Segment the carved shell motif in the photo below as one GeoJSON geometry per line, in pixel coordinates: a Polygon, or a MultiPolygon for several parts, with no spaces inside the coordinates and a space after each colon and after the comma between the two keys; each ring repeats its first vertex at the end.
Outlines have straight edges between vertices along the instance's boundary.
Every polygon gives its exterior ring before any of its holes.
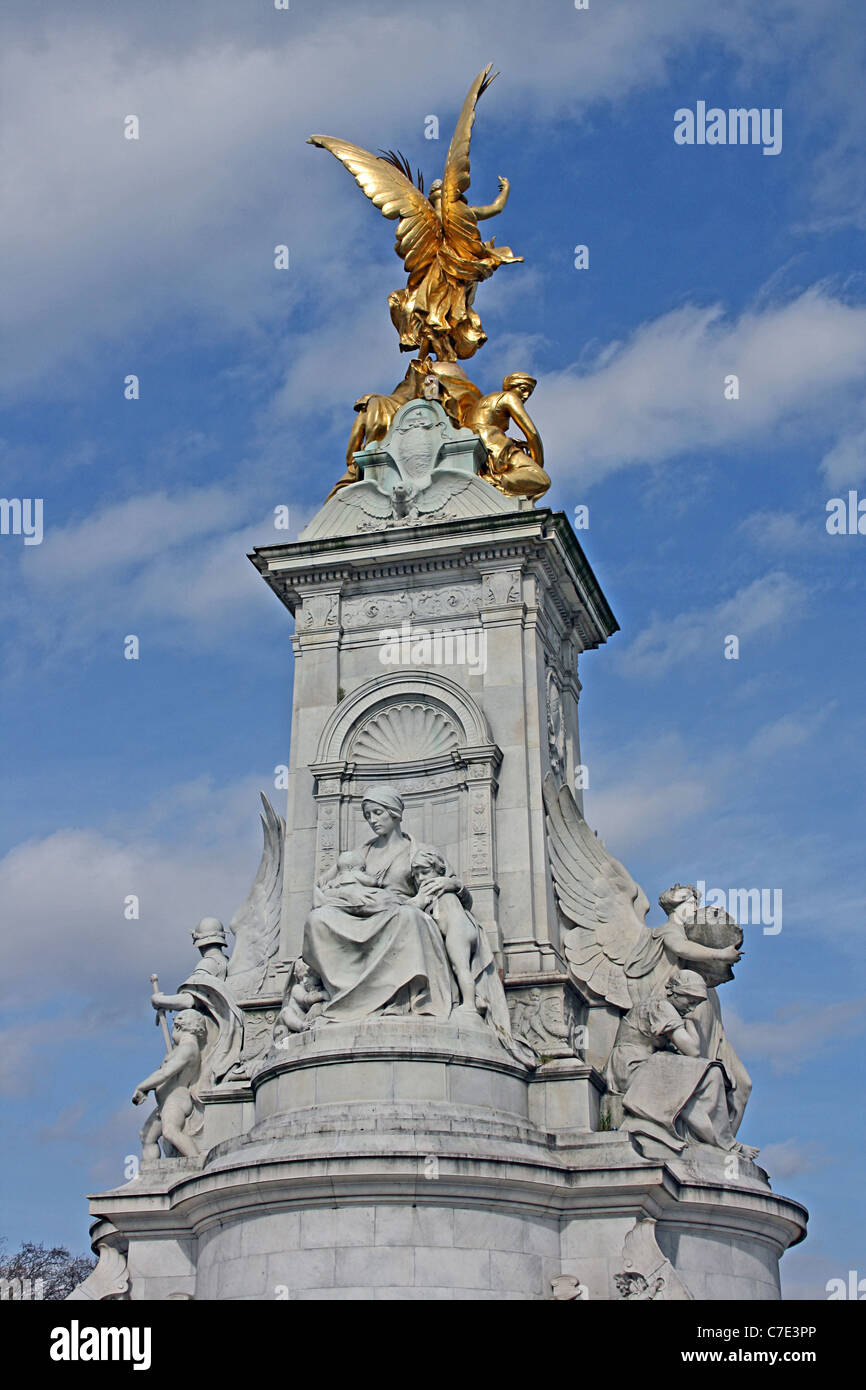
{"type": "Polygon", "coordinates": [[[373,763],[408,762],[444,755],[457,747],[458,737],[455,727],[440,710],[428,704],[408,702],[389,706],[378,712],[363,725],[353,741],[352,756],[360,762],[373,763]]]}

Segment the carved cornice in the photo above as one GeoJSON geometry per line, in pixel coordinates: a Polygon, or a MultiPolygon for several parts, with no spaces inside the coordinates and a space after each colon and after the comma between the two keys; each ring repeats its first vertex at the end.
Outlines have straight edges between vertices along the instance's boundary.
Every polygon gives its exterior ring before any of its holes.
{"type": "Polygon", "coordinates": [[[412,588],[432,576],[459,576],[469,581],[479,581],[484,574],[512,567],[535,575],[545,594],[546,607],[557,614],[564,638],[574,631],[582,648],[599,646],[619,627],[565,514],[536,509],[393,530],[383,534],[347,537],[256,548],[249,558],[293,615],[304,594],[315,588],[341,593],[340,603],[363,597],[367,586],[395,588],[394,580],[412,588]]]}

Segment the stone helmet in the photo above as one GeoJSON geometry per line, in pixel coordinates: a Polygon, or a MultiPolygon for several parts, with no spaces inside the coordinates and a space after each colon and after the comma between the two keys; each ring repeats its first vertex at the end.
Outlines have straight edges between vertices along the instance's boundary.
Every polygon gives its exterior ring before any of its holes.
{"type": "Polygon", "coordinates": [[[225,948],[227,944],[225,929],[219,919],[212,917],[206,917],[201,919],[197,926],[190,932],[195,946],[200,949],[210,945],[218,945],[225,948]]]}
{"type": "Polygon", "coordinates": [[[666,990],[669,994],[675,993],[699,1000],[707,999],[707,989],[705,981],[699,973],[692,970],[684,969],[673,972],[667,981],[666,990]]]}

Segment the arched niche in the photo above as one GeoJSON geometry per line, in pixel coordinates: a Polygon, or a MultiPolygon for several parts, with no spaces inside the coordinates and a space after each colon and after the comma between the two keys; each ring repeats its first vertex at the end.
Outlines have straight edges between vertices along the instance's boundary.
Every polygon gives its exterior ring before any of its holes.
{"type": "Polygon", "coordinates": [[[472,892],[476,912],[498,946],[496,927],[496,874],[493,812],[501,752],[492,740],[486,718],[470,695],[452,680],[436,672],[400,670],[366,682],[341,701],[324,725],[311,771],[315,779],[314,794],[317,805],[317,878],[345,851],[371,836],[360,810],[363,788],[385,783],[395,786],[405,801],[404,827],[420,841],[437,845],[472,892]]]}

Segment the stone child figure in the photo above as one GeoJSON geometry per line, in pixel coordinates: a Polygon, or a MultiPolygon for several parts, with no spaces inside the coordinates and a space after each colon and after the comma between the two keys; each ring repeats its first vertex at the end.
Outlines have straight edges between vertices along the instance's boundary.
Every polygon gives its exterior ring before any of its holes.
{"type": "Polygon", "coordinates": [[[475,977],[470,965],[478,944],[480,928],[467,913],[472,901],[461,881],[449,873],[446,860],[433,849],[422,847],[412,856],[411,867],[415,875],[417,891],[413,900],[422,910],[430,913],[442,932],[446,950],[461,996],[460,1009],[476,1013],[475,977]]]}
{"type": "Polygon", "coordinates": [[[702,1056],[699,1030],[690,1015],[707,999],[707,988],[699,973],[689,970],[674,971],[663,989],[638,1002],[621,1020],[607,1068],[608,1090],[622,1097],[624,1116],[620,1129],[633,1135],[642,1151],[655,1157],[655,1145],[680,1153],[689,1141],[707,1144],[752,1160],[759,1150],[737,1143],[732,1126],[731,1081],[721,1060],[702,1056]]]}
{"type": "Polygon", "coordinates": [[[282,1007],[274,1026],[273,1039],[276,1045],[282,1044],[290,1033],[305,1031],[311,1020],[307,1017],[313,1005],[327,1002],[329,996],[315,972],[299,957],[295,962],[288,978],[283,997],[282,1007]]]}
{"type": "Polygon", "coordinates": [[[314,903],[318,906],[329,904],[364,916],[369,909],[398,901],[395,895],[379,883],[375,875],[367,872],[364,850],[358,849],[342,853],[338,858],[334,867],[324,874],[314,890],[314,903]]]}
{"type": "Polygon", "coordinates": [[[195,1091],[201,1076],[202,1051],[207,1037],[207,1027],[204,1017],[194,1009],[183,1009],[176,1015],[172,1032],[173,1046],[160,1067],[139,1084],[132,1097],[133,1104],[141,1105],[150,1091],[155,1092],[156,1108],[145,1122],[140,1134],[143,1158],[149,1160],[160,1159],[159,1139],[172,1146],[180,1156],[195,1157],[200,1153],[194,1137],[202,1128],[201,1106],[195,1091]]]}

